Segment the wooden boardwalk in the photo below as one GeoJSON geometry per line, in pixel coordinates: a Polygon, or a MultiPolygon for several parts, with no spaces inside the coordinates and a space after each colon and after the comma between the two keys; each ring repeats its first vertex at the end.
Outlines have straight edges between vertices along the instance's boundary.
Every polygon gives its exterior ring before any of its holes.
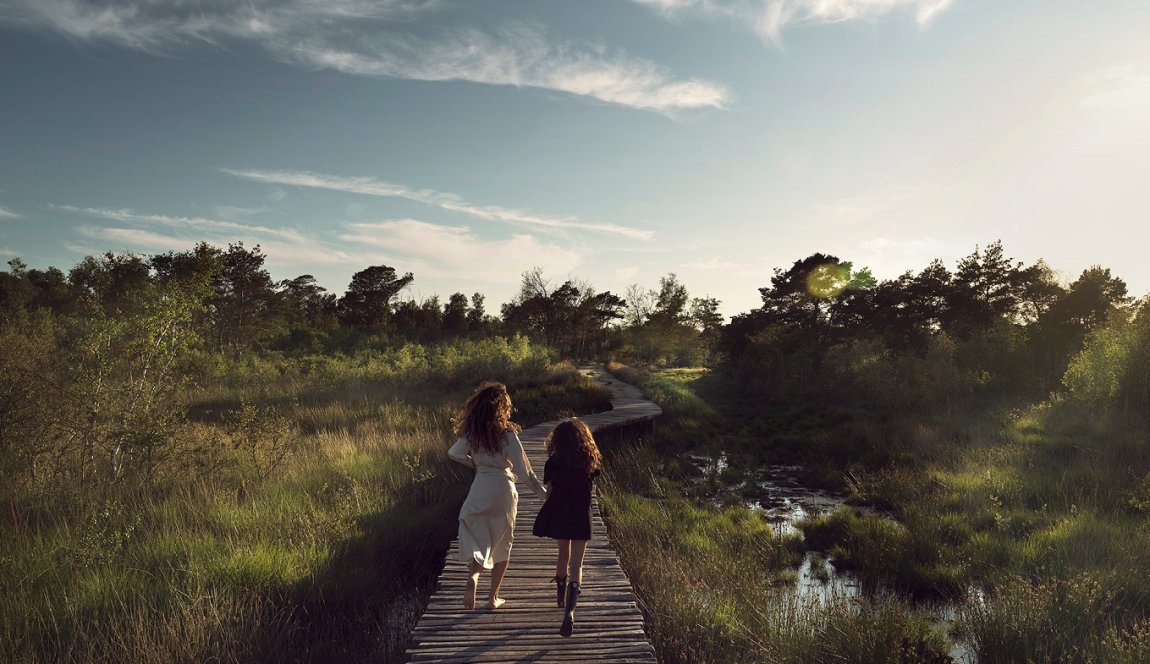
{"type": "MultiPolygon", "coordinates": [[[[466,564],[459,560],[458,541],[453,542],[437,588],[416,628],[407,655],[410,662],[582,662],[655,663],[655,653],[643,630],[643,619],[635,601],[633,590],[612,549],[597,504],[593,501],[593,539],[588,545],[584,565],[582,593],[575,614],[575,632],[566,639],[557,634],[564,611],[555,605],[555,584],[551,579],[555,572],[556,550],[553,540],[532,536],[531,528],[541,502],[521,481],[517,486],[520,492],[515,541],[501,594],[508,602],[496,612],[484,608],[490,577],[485,571],[480,578],[476,611],[463,610],[462,599],[467,576],[466,564]]],[[[612,392],[613,411],[580,417],[594,432],[622,426],[648,426],[663,411],[643,397],[637,388],[619,381],[599,367],[584,367],[579,370],[606,384],[612,392]]],[[[544,439],[556,423],[550,421],[524,430],[519,436],[540,479],[545,460],[544,439]]]]}

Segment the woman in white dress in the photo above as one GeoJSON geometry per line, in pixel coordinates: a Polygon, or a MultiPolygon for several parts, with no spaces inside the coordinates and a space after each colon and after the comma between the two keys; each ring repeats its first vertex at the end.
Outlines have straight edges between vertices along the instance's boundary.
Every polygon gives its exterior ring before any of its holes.
{"type": "Polygon", "coordinates": [[[476,475],[459,515],[459,547],[461,559],[468,564],[469,577],[464,596],[464,607],[469,610],[474,608],[479,575],[482,569],[492,570],[488,607],[495,610],[505,603],[499,595],[500,586],[508,566],[517,510],[518,494],[515,485],[516,479],[525,479],[537,497],[545,498],[546,491],[534,472],[517,435],[520,427],[511,421],[512,403],[505,386],[496,382],[484,382],[473,392],[454,421],[454,429],[458,439],[448,451],[450,459],[476,469],[476,475]]]}

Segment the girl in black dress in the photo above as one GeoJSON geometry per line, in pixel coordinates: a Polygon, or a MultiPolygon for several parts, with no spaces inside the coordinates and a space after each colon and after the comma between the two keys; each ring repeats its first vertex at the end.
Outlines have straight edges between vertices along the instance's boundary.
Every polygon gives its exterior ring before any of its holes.
{"type": "Polygon", "coordinates": [[[602,458],[590,430],[580,419],[573,418],[559,423],[548,437],[546,444],[548,458],[544,470],[544,483],[547,487],[547,499],[535,521],[533,532],[536,536],[549,537],[558,540],[558,556],[554,580],[557,587],[557,605],[566,609],[560,632],[561,636],[570,636],[573,629],[574,611],[580,591],[583,560],[587,544],[591,537],[591,496],[593,479],[600,473],[602,458]]]}

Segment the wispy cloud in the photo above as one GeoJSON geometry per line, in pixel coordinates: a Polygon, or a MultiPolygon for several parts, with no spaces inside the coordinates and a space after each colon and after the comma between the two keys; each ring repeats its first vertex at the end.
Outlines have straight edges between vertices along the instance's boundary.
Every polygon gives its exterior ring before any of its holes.
{"type": "Polygon", "coordinates": [[[689,262],[683,265],[684,268],[707,271],[720,270],[728,270],[736,266],[730,261],[717,258],[712,258],[707,260],[697,260],[689,262]]]}
{"type": "Polygon", "coordinates": [[[490,239],[478,236],[467,227],[447,226],[409,219],[346,224],[347,232],[340,236],[341,240],[360,246],[378,247],[394,254],[406,257],[407,264],[420,273],[435,277],[459,277],[488,282],[512,284],[518,281],[528,265],[545,265],[550,272],[568,272],[581,262],[579,254],[566,248],[541,242],[530,235],[517,234],[505,239],[490,239]]]}
{"type": "Polygon", "coordinates": [[[12,219],[19,218],[22,216],[7,209],[0,207],[0,219],[12,219]]]}
{"type": "Polygon", "coordinates": [[[271,208],[266,207],[252,208],[236,206],[216,206],[214,209],[215,214],[226,219],[241,219],[269,212],[271,208]]]}
{"type": "Polygon", "coordinates": [[[180,251],[190,249],[194,243],[203,240],[219,244],[241,241],[260,244],[261,251],[267,255],[269,263],[275,264],[299,266],[332,265],[367,265],[373,260],[373,256],[333,248],[313,238],[294,243],[276,240],[268,241],[240,233],[222,234],[207,238],[202,236],[191,238],[184,234],[170,232],[166,233],[134,228],[106,227],[83,225],[76,229],[81,236],[101,242],[104,251],[110,246],[148,252],[180,251]]]}
{"type": "MultiPolygon", "coordinates": [[[[185,251],[201,240],[220,245],[240,241],[252,244],[259,243],[270,264],[304,268],[323,266],[363,266],[385,262],[413,271],[421,277],[452,279],[459,278],[494,284],[514,284],[529,265],[546,265],[549,270],[569,271],[581,262],[581,254],[571,249],[542,241],[528,234],[514,234],[506,238],[483,238],[466,227],[442,225],[410,219],[345,223],[340,235],[324,239],[291,229],[280,229],[215,219],[139,213],[135,211],[56,205],[55,209],[124,223],[112,226],[85,224],[77,227],[76,232],[89,244],[101,247],[146,252],[185,251]]],[[[74,251],[90,253],[96,250],[75,245],[74,251]]]]}
{"type": "Polygon", "coordinates": [[[295,229],[286,229],[199,217],[189,217],[139,213],[129,209],[90,208],[67,205],[49,205],[54,209],[124,222],[131,222],[160,225],[185,230],[242,232],[254,235],[274,237],[296,242],[306,241],[305,235],[295,229]]]}
{"type": "Polygon", "coordinates": [[[869,267],[878,278],[895,278],[908,269],[920,269],[926,267],[935,258],[947,261],[958,258],[968,246],[933,238],[907,239],[895,239],[879,237],[862,241],[857,246],[857,251],[842,258],[852,260],[856,267],[869,267]]]}
{"type": "Polygon", "coordinates": [[[783,30],[794,24],[827,24],[862,19],[872,19],[899,12],[911,15],[919,25],[926,25],[953,4],[953,0],[630,0],[636,3],[653,7],[670,16],[677,16],[689,14],[722,18],[753,27],[757,33],[776,42],[780,40],[783,30]]]}
{"type": "Polygon", "coordinates": [[[123,248],[140,249],[159,252],[188,250],[192,247],[187,238],[153,232],[145,230],[124,228],[115,228],[85,225],[81,225],[76,230],[82,237],[103,241],[107,245],[123,248]]]}
{"type": "Polygon", "coordinates": [[[882,186],[871,190],[830,201],[813,204],[803,217],[804,223],[841,227],[848,226],[861,226],[895,218],[902,218],[910,211],[918,209],[929,195],[941,195],[940,187],[916,186],[897,184],[882,186]]]}
{"type": "Polygon", "coordinates": [[[198,0],[14,0],[0,10],[0,24],[53,29],[75,40],[110,42],[153,53],[164,53],[199,42],[223,46],[236,43],[255,43],[278,60],[313,69],[330,69],[354,75],[432,81],[462,80],[486,84],[546,88],[633,108],[671,114],[687,109],[724,107],[730,99],[725,87],[712,81],[678,78],[652,62],[594,45],[558,41],[537,26],[521,24],[487,32],[470,28],[411,31],[411,21],[443,4],[434,0],[198,0]]]}
{"type": "Polygon", "coordinates": [[[258,243],[271,261],[289,264],[309,263],[322,264],[337,264],[368,259],[330,245],[294,228],[280,228],[208,218],[139,213],[130,209],[91,208],[68,205],[51,205],[53,209],[130,224],[135,227],[122,227],[83,225],[76,230],[83,236],[128,248],[150,251],[187,250],[197,242],[204,241],[220,244],[241,241],[251,244],[258,243]]]}
{"type": "Polygon", "coordinates": [[[582,221],[577,218],[545,215],[514,208],[474,204],[455,194],[426,189],[415,189],[369,177],[353,177],[328,175],[308,172],[238,170],[225,168],[220,171],[236,176],[260,182],[316,188],[376,196],[402,198],[487,220],[522,224],[553,229],[582,230],[610,233],[647,241],[653,236],[653,231],[637,229],[613,224],[582,221]]]}
{"type": "Polygon", "coordinates": [[[545,88],[588,97],[633,108],[667,113],[703,107],[722,108],[728,104],[729,94],[724,86],[700,79],[678,80],[652,62],[608,51],[602,47],[552,43],[542,31],[530,26],[518,26],[491,35],[475,30],[456,30],[432,39],[394,36],[353,47],[324,40],[294,44],[283,53],[301,66],[329,69],[356,75],[435,81],[461,80],[496,85],[545,88]]]}
{"type": "Polygon", "coordinates": [[[1137,109],[1144,113],[1146,108],[1150,105],[1150,71],[1138,68],[1131,64],[1122,64],[1113,66],[1093,73],[1087,80],[1089,90],[1079,103],[1083,108],[1098,109],[1137,109]]]}

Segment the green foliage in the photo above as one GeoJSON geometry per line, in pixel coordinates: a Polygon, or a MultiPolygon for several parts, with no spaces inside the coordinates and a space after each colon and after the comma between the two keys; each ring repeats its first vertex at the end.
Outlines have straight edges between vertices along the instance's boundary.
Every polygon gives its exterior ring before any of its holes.
{"type": "Polygon", "coordinates": [[[349,325],[361,327],[372,327],[384,323],[392,312],[391,301],[415,279],[411,272],[398,277],[395,268],[384,265],[379,265],[366,268],[354,274],[352,280],[340,302],[343,319],[349,325]]]}
{"type": "Polygon", "coordinates": [[[1111,575],[1079,574],[1073,577],[1058,577],[1034,581],[1016,577],[1009,580],[995,598],[970,603],[963,616],[965,626],[980,658],[998,662],[1144,662],[1150,654],[1150,627],[1145,619],[1127,623],[1115,613],[1121,580],[1111,575]]]}
{"type": "Polygon", "coordinates": [[[610,344],[607,324],[621,317],[624,300],[608,291],[598,292],[590,285],[569,280],[556,287],[545,278],[540,267],[524,273],[520,291],[512,301],[503,305],[502,316],[505,329],[518,334],[525,334],[537,342],[547,344],[569,357],[593,357],[604,353],[610,344]]]}
{"type": "Polygon", "coordinates": [[[679,496],[677,488],[656,475],[657,456],[649,445],[604,449],[609,459],[599,498],[620,558],[642,601],[650,634],[661,661],[678,662],[900,662],[904,647],[935,653],[947,651],[945,640],[921,613],[888,598],[850,600],[835,596],[825,603],[804,601],[790,591],[794,567],[801,560],[804,544],[795,536],[780,537],[761,515],[741,506],[718,508],[701,505],[679,496]]]}
{"type": "Polygon", "coordinates": [[[1105,407],[1116,399],[1136,338],[1136,328],[1129,316],[1125,311],[1115,313],[1105,324],[1088,335],[1081,351],[1072,358],[1062,382],[1071,396],[1098,407],[1105,407]]]}
{"type": "Polygon", "coordinates": [[[960,597],[969,580],[956,557],[952,541],[966,537],[963,524],[938,523],[915,513],[907,513],[903,524],[876,514],[861,514],[851,509],[841,509],[828,516],[809,518],[796,525],[803,531],[806,546],[817,551],[833,552],[834,563],[837,567],[855,570],[865,584],[872,588],[885,587],[920,597],[960,597]]]}
{"type": "MultiPolygon", "coordinates": [[[[314,362],[267,354],[218,355],[194,346],[165,346],[167,337],[144,336],[172,303],[165,300],[111,320],[93,316],[82,330],[70,329],[86,376],[98,376],[105,411],[129,401],[118,394],[158,394],[141,366],[155,367],[171,356],[174,366],[206,370],[199,390],[182,381],[149,402],[152,414],[162,402],[182,424],[152,457],[148,475],[137,457],[144,435],[130,428],[150,420],[122,417],[115,429],[98,418],[92,428],[122,433],[130,441],[119,480],[90,487],[62,480],[79,471],[67,466],[57,472],[42,461],[65,451],[80,453],[84,439],[54,438],[75,411],[80,428],[88,424],[86,410],[40,406],[43,390],[27,390],[31,401],[20,406],[52,424],[42,439],[49,451],[37,457],[38,484],[4,481],[0,493],[6,516],[0,527],[0,659],[4,661],[400,661],[412,626],[422,611],[456,525],[455,516],[467,486],[459,467],[445,458],[451,416],[479,377],[507,381],[525,425],[603,405],[604,391],[573,370],[548,368],[549,352],[520,339],[488,339],[366,352],[365,356],[314,358],[314,362]],[[109,349],[128,347],[134,352],[117,358],[109,349]]],[[[28,333],[41,330],[55,353],[53,317],[40,315],[0,328],[27,352],[38,348],[28,333]]],[[[6,389],[15,388],[45,355],[2,355],[6,389]]],[[[11,410],[8,433],[33,431],[11,410]]],[[[31,468],[14,464],[11,446],[0,459],[26,472],[31,468]]]]}
{"type": "Polygon", "coordinates": [[[227,417],[226,430],[234,450],[241,452],[255,472],[258,479],[263,480],[299,448],[300,436],[294,425],[294,418],[273,408],[244,402],[238,410],[234,411],[227,417]]]}

